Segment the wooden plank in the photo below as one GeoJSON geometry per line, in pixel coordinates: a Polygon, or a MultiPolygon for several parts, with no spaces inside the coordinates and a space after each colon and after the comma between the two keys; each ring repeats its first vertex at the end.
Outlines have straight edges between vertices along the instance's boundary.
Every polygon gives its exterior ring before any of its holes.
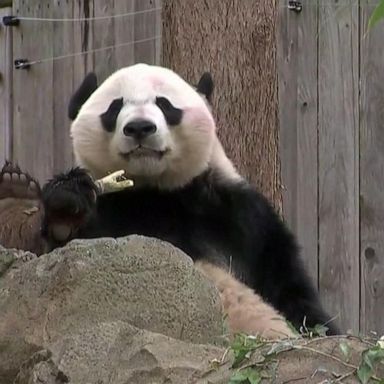
{"type": "MultiPolygon", "coordinates": [[[[86,20],[88,21],[75,22],[73,25],[74,40],[72,49],[74,53],[87,52],[93,49],[93,21],[86,20]]],[[[94,54],[90,52],[74,56],[73,64],[74,68],[73,77],[73,88],[77,89],[87,73],[94,70],[94,54]]],[[[80,0],[73,3],[73,18],[88,18],[93,17],[94,11],[94,2],[91,0],[80,0]]]]}
{"type": "MultiPolygon", "coordinates": [[[[125,22],[120,20],[116,21],[114,17],[105,19],[97,20],[93,21],[93,49],[102,49],[104,50],[96,51],[94,54],[94,68],[99,78],[100,83],[116,69],[115,49],[104,49],[102,48],[113,46],[115,42],[114,26],[115,22],[125,22]]],[[[116,13],[113,0],[96,0],[94,3],[94,16],[98,17],[115,15],[116,13]]]]}
{"type": "MultiPolygon", "coordinates": [[[[159,46],[155,38],[157,29],[156,26],[157,13],[160,12],[155,10],[151,12],[141,13],[136,14],[134,18],[134,35],[135,41],[150,39],[152,40],[134,43],[135,63],[143,62],[141,63],[155,64],[157,56],[155,48],[159,46]]],[[[139,12],[145,10],[155,9],[158,4],[152,0],[135,0],[134,5],[135,12],[139,12]]]]}
{"type": "MultiPolygon", "coordinates": [[[[135,15],[131,15],[123,17],[116,18],[114,26],[115,30],[114,40],[116,45],[121,45],[116,48],[114,53],[116,62],[116,67],[120,68],[131,65],[135,63],[134,48],[134,44],[126,44],[134,41],[135,37],[134,30],[134,23],[135,15]]],[[[134,0],[127,0],[125,1],[115,0],[115,14],[122,14],[133,13],[135,8],[134,0]]]]}
{"type": "MultiPolygon", "coordinates": [[[[12,57],[12,28],[0,27],[0,160],[1,165],[5,159],[11,159],[12,124],[12,64],[13,66],[12,57]]],[[[12,14],[12,9],[8,7],[0,9],[0,19],[4,16],[12,14]]]]}
{"type": "MultiPolygon", "coordinates": [[[[73,91],[73,86],[72,81],[67,80],[73,78],[74,65],[73,67],[74,60],[72,56],[67,58],[53,61],[53,125],[54,135],[53,139],[54,147],[54,156],[53,173],[58,173],[70,168],[73,164],[72,145],[69,132],[69,121],[67,114],[68,101],[73,91]]],[[[73,53],[74,39],[74,22],[53,22],[53,55],[56,57],[66,55],[73,53]]],[[[52,14],[54,18],[73,18],[73,2],[62,2],[54,2],[52,14]]]]}
{"type": "Polygon", "coordinates": [[[285,0],[280,0],[278,31],[278,52],[279,98],[280,148],[282,180],[283,188],[283,213],[289,227],[293,230],[297,237],[302,250],[302,257],[309,273],[317,287],[318,281],[318,196],[317,117],[317,8],[313,6],[304,6],[301,13],[297,14],[287,9],[285,0]]]}
{"type": "Polygon", "coordinates": [[[376,1],[364,0],[361,4],[361,61],[360,65],[361,87],[360,170],[361,238],[361,266],[362,270],[361,277],[361,331],[367,333],[375,330],[380,336],[384,331],[384,216],[384,135],[383,126],[384,116],[383,112],[384,100],[384,74],[383,70],[384,54],[383,46],[384,32],[384,24],[380,23],[367,33],[367,23],[376,1]]]}
{"type": "MultiPolygon", "coordinates": [[[[13,83],[14,95],[14,126],[13,159],[19,163],[21,167],[34,175],[41,182],[52,176],[54,154],[53,131],[53,81],[52,60],[39,64],[33,65],[29,70],[15,70],[13,83]]],[[[51,58],[53,54],[52,46],[53,40],[53,31],[52,22],[22,21],[19,27],[14,29],[14,59],[25,58],[32,60],[51,58]]],[[[19,0],[14,0],[13,5],[13,14],[34,17],[52,17],[51,0],[31,0],[27,2],[19,0]]]]}
{"type": "Polygon", "coordinates": [[[155,40],[155,53],[154,60],[153,64],[160,65],[161,65],[162,57],[162,25],[163,27],[162,13],[163,1],[161,0],[155,0],[154,3],[156,8],[158,8],[161,10],[157,10],[155,16],[155,36],[159,36],[160,37],[155,40]]]}
{"type": "Polygon", "coordinates": [[[359,121],[358,94],[359,43],[358,28],[358,7],[327,3],[319,6],[319,181],[319,286],[327,308],[331,315],[339,315],[338,321],[343,330],[351,329],[357,333],[359,329],[359,205],[358,192],[359,188],[358,149],[359,121]]]}

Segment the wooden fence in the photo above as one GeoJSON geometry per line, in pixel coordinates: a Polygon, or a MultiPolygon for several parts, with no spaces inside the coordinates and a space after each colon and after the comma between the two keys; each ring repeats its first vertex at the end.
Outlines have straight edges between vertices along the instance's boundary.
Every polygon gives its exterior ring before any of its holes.
{"type": "Polygon", "coordinates": [[[384,23],[367,32],[367,22],[378,0],[338,0],[303,1],[302,13],[295,13],[286,7],[286,1],[280,1],[279,46],[278,50],[282,179],[285,188],[283,205],[285,217],[297,234],[302,245],[307,265],[318,284],[325,305],[332,314],[339,316],[343,329],[384,332],[384,23]]]}
{"type": "Polygon", "coordinates": [[[20,17],[20,24],[15,27],[0,27],[0,72],[4,74],[0,83],[0,132],[0,161],[5,157],[17,160],[21,166],[43,181],[73,164],[69,133],[69,121],[67,117],[67,106],[70,95],[88,71],[95,70],[101,82],[109,74],[118,68],[138,62],[159,63],[160,57],[161,15],[161,0],[126,0],[122,1],[100,0],[56,1],[13,0],[12,7],[1,8],[0,15],[12,15],[20,17]],[[28,69],[12,69],[15,59],[26,59],[31,62],[38,61],[28,69]],[[77,20],[83,18],[95,18],[89,21],[77,20]]]}
{"type": "MultiPolygon", "coordinates": [[[[284,196],[283,207],[284,215],[302,245],[304,259],[319,288],[325,306],[330,313],[338,317],[343,330],[384,332],[384,34],[384,23],[367,33],[367,20],[377,0],[307,0],[299,14],[289,10],[287,0],[279,0],[278,58],[280,121],[280,153],[284,196]]],[[[92,21],[21,20],[18,27],[0,27],[0,161],[6,157],[15,159],[41,181],[70,166],[73,161],[68,133],[69,123],[66,114],[67,100],[87,71],[96,70],[101,80],[117,68],[137,62],[160,63],[161,8],[161,0],[126,0],[32,1],[14,0],[12,7],[0,9],[0,15],[15,15],[46,19],[77,19],[95,17],[92,21]],[[12,69],[15,58],[38,62],[27,69],[12,69]],[[108,15],[121,15],[113,18],[102,18],[108,15]]]]}

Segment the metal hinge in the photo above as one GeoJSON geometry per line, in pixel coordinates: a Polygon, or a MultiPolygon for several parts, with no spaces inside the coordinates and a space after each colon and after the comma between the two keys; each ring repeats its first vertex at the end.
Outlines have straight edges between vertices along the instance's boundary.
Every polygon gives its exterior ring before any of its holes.
{"type": "Polygon", "coordinates": [[[293,11],[299,13],[302,11],[302,6],[303,8],[301,1],[292,1],[290,0],[288,3],[288,9],[293,11]]]}
{"type": "Polygon", "coordinates": [[[2,20],[4,26],[18,26],[20,24],[20,20],[15,16],[4,16],[2,20]]]}

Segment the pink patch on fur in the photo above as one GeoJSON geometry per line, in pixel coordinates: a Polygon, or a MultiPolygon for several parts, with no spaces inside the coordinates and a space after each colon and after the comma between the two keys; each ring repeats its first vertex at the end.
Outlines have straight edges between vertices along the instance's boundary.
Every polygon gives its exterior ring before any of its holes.
{"type": "Polygon", "coordinates": [[[188,107],[183,110],[183,124],[190,126],[196,126],[201,127],[209,132],[216,131],[216,126],[212,116],[207,109],[198,107],[188,107]]]}
{"type": "Polygon", "coordinates": [[[164,83],[163,79],[160,78],[156,76],[148,76],[148,79],[150,83],[154,88],[158,88],[162,86],[164,83]]]}

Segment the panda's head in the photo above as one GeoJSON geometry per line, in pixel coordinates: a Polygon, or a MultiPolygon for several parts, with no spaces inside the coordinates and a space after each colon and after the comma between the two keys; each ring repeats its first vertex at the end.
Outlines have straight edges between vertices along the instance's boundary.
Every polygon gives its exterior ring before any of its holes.
{"type": "Polygon", "coordinates": [[[213,88],[212,79],[208,73],[203,75],[196,89],[171,70],[161,67],[142,64],[137,64],[119,70],[110,76],[98,88],[95,74],[89,74],[72,97],[69,107],[69,115],[73,122],[71,128],[75,158],[78,164],[90,170],[95,177],[101,177],[113,171],[124,169],[127,175],[134,180],[136,184],[151,184],[166,188],[174,188],[182,186],[204,171],[214,162],[224,164],[222,149],[217,140],[215,123],[208,105],[213,88]]]}

